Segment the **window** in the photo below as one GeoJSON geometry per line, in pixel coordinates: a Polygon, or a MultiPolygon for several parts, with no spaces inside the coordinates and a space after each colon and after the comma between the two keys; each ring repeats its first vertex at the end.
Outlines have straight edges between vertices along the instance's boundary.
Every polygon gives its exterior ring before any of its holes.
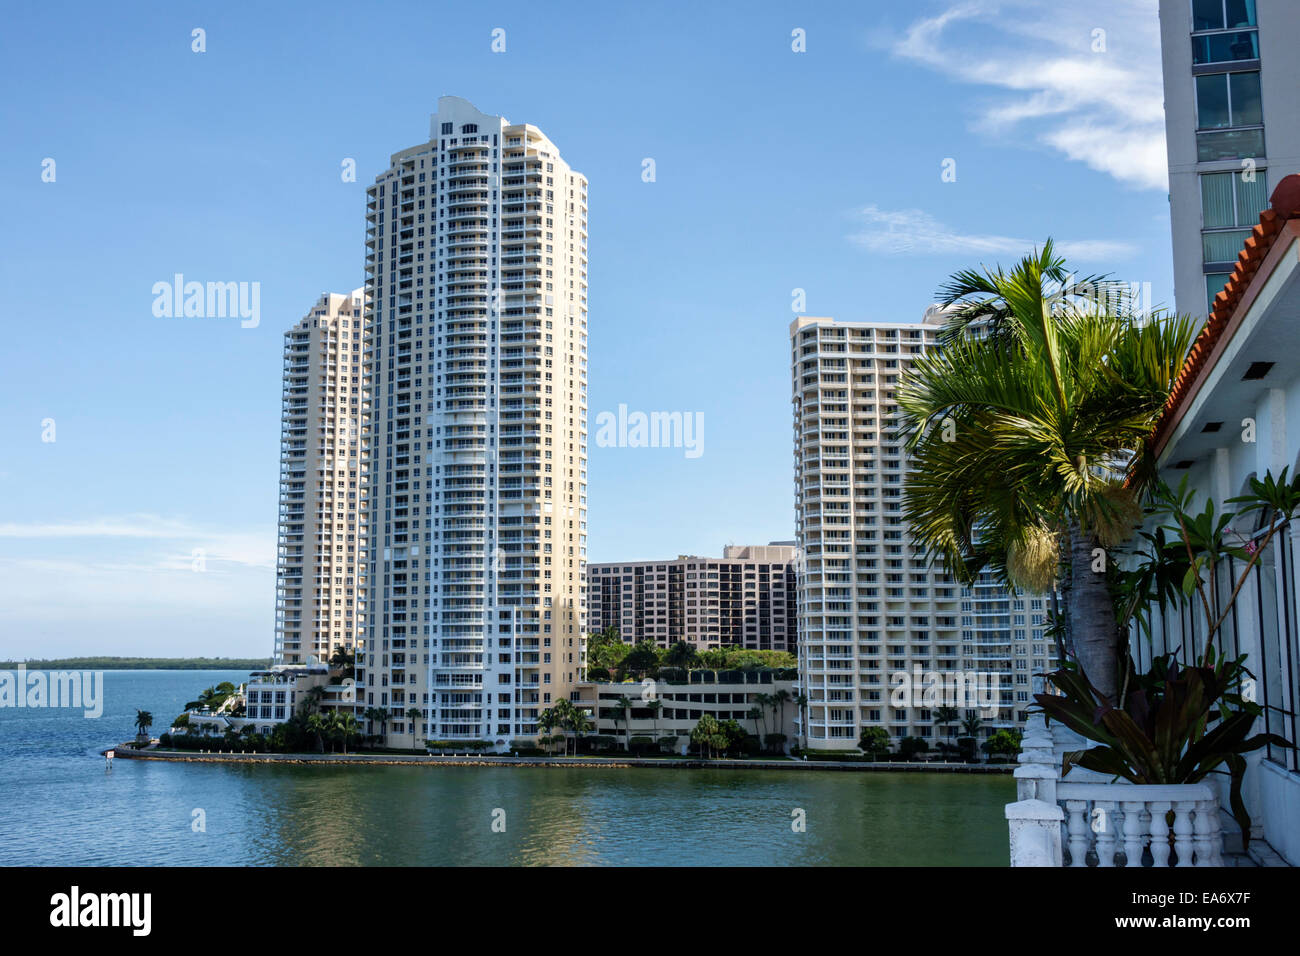
{"type": "Polygon", "coordinates": [[[1200,162],[1261,156],[1264,152],[1261,106],[1259,72],[1245,72],[1206,74],[1195,77],[1198,158],[1200,162]],[[1256,127],[1247,130],[1240,127],[1256,127]]]}
{"type": "Polygon", "coordinates": [[[1267,203],[1265,177],[1262,170],[1257,169],[1249,180],[1242,174],[1229,172],[1200,175],[1203,230],[1203,262],[1231,262],[1236,260],[1238,253],[1267,203]]]}
{"type": "Polygon", "coordinates": [[[1207,64],[1259,59],[1257,30],[1242,32],[1229,32],[1192,37],[1194,64],[1207,64]]]}
{"type": "Polygon", "coordinates": [[[1194,33],[1206,31],[1252,27],[1257,25],[1254,0],[1192,0],[1192,29],[1194,33]]]}
{"type": "Polygon", "coordinates": [[[1205,276],[1206,283],[1207,303],[1207,311],[1212,310],[1214,297],[1223,289],[1231,275],[1230,273],[1207,273],[1205,276]]]}

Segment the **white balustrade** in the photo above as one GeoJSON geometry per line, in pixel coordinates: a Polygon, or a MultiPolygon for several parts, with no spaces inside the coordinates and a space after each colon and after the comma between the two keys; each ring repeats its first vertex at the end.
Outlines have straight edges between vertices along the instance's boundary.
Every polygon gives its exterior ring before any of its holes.
{"type": "Polygon", "coordinates": [[[1056,723],[1049,730],[1040,714],[1033,716],[1026,727],[1019,764],[1016,771],[1018,801],[1005,808],[1011,837],[1012,866],[1062,866],[1063,848],[1068,850],[1070,866],[1114,867],[1121,856],[1126,867],[1143,866],[1148,852],[1152,866],[1206,866],[1222,866],[1222,841],[1217,793],[1209,784],[1137,785],[1076,767],[1063,779],[1060,774],[1062,752],[1087,748],[1088,743],[1056,723]]]}

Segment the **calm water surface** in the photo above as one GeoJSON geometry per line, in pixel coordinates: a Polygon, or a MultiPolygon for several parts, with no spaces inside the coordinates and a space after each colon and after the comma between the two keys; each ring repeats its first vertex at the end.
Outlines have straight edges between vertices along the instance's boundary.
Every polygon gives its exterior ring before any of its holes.
{"type": "Polygon", "coordinates": [[[1010,776],[825,772],[549,768],[339,767],[191,764],[118,760],[109,773],[97,751],[131,737],[136,708],[151,710],[157,734],[204,688],[222,680],[243,681],[245,672],[181,671],[109,671],[104,717],[86,720],[78,710],[0,709],[0,865],[545,865],[549,864],[702,865],[1006,865],[1007,847],[1002,807],[1015,796],[1010,776]],[[793,832],[791,824],[794,809],[806,811],[806,832],[793,832]],[[192,832],[193,810],[204,810],[207,832],[192,832]],[[492,832],[497,809],[505,811],[505,833],[492,832]]]}

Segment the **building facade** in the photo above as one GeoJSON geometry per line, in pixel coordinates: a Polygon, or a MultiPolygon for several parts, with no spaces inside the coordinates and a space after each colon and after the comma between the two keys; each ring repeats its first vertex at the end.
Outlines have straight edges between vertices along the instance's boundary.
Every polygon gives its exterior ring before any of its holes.
{"type": "Polygon", "coordinates": [[[1159,0],[1176,310],[1204,319],[1210,301],[1229,278],[1238,252],[1282,176],[1300,167],[1300,62],[1294,51],[1295,38],[1300,35],[1300,5],[1291,0],[1159,0]]]}
{"type": "Polygon", "coordinates": [[[441,97],[427,141],[397,153],[367,192],[366,274],[371,392],[370,584],[364,658],[356,670],[366,705],[390,710],[389,736],[409,746],[414,722],[425,739],[486,739],[496,743],[535,736],[538,713],[569,693],[581,665],[582,570],[586,529],[587,181],[564,161],[557,148],[537,127],[482,113],[462,98],[441,97]]]}
{"type": "Polygon", "coordinates": [[[354,649],[360,638],[365,609],[367,561],[367,412],[363,292],[359,289],[349,294],[323,293],[307,316],[285,333],[284,349],[275,639],[273,658],[275,664],[305,665],[314,659],[326,663],[337,648],[354,649]]]}
{"type": "Polygon", "coordinates": [[[722,559],[682,555],[670,561],[589,564],[586,570],[588,629],[591,633],[614,627],[626,643],[648,641],[663,647],[683,640],[705,650],[729,645],[761,650],[794,651],[796,640],[796,583],[794,542],[773,542],[764,546],[725,546],[722,559]]]}
{"type": "Polygon", "coordinates": [[[894,392],[911,361],[935,345],[943,319],[933,308],[919,324],[850,322],[802,316],[791,325],[797,537],[801,551],[798,596],[798,654],[800,689],[808,698],[807,736],[809,749],[852,749],[864,727],[883,726],[895,742],[908,735],[934,742],[954,735],[961,725],[936,721],[938,706],[955,706],[961,719],[978,719],[976,738],[1024,724],[1036,674],[1046,670],[1050,662],[1044,598],[1010,594],[986,576],[967,588],[958,584],[913,543],[903,517],[903,491],[908,462],[894,392]]]}
{"type": "Polygon", "coordinates": [[[685,754],[690,748],[690,734],[704,714],[720,722],[734,720],[749,733],[765,738],[770,734],[781,734],[785,739],[781,747],[786,750],[798,744],[796,722],[795,683],[765,669],[746,672],[693,671],[688,681],[672,682],[656,679],[651,684],[592,682],[578,685],[574,705],[591,713],[596,734],[614,736],[622,743],[624,739],[642,737],[659,741],[668,737],[675,737],[674,750],[685,754]],[[626,696],[630,704],[626,718],[618,716],[617,705],[626,696]],[[762,716],[750,716],[756,707],[762,716]],[[781,702],[773,699],[784,691],[781,702]]]}
{"type": "MultiPolygon", "coordinates": [[[[1300,474],[1300,368],[1294,358],[1300,351],[1300,175],[1292,174],[1272,193],[1272,208],[1261,214],[1251,238],[1188,359],[1153,438],[1161,477],[1175,488],[1185,477],[1196,498],[1189,510],[1199,511],[1209,498],[1219,514],[1237,509],[1226,500],[1250,492],[1250,478],[1300,474]]],[[[1238,541],[1262,545],[1270,529],[1278,529],[1250,570],[1234,558],[1221,563],[1216,604],[1246,572],[1246,579],[1216,641],[1220,651],[1234,657],[1245,653],[1263,715],[1249,732],[1271,732],[1293,743],[1300,739],[1300,632],[1297,597],[1300,592],[1300,524],[1254,514],[1239,517],[1228,533],[1238,541]]],[[[1253,837],[1262,838],[1292,865],[1300,865],[1300,757],[1295,747],[1271,744],[1250,754],[1242,795],[1255,825],[1253,837]]],[[[1153,637],[1135,636],[1131,644],[1139,671],[1149,669],[1152,656],[1178,652],[1182,661],[1194,660],[1203,652],[1207,625],[1195,601],[1153,612],[1153,637]]],[[[1223,805],[1227,807],[1227,786],[1218,780],[1223,805]]]]}

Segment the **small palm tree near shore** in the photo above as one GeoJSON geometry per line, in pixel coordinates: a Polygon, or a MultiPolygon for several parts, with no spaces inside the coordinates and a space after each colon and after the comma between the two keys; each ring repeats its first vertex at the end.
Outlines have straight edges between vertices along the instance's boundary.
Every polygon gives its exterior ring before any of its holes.
{"type": "Polygon", "coordinates": [[[940,706],[935,710],[933,719],[936,726],[942,728],[947,727],[945,736],[952,736],[952,725],[956,723],[960,717],[959,711],[955,707],[947,706],[940,706]]]}
{"type": "Polygon", "coordinates": [[[760,740],[760,745],[762,738],[760,723],[764,717],[764,712],[760,706],[755,706],[750,708],[746,714],[746,718],[754,722],[755,730],[755,734],[760,740]]]}
{"type": "Polygon", "coordinates": [[[619,698],[615,703],[612,709],[613,714],[616,724],[622,723],[624,727],[625,739],[625,748],[630,751],[630,720],[631,702],[629,698],[624,695],[619,698]]]}
{"type": "Polygon", "coordinates": [[[308,732],[315,735],[317,752],[324,752],[324,735],[327,730],[327,724],[325,719],[319,713],[314,713],[306,718],[306,728],[308,732]]]}
{"type": "Polygon", "coordinates": [[[382,739],[387,722],[389,718],[389,714],[387,710],[371,706],[364,711],[363,716],[370,725],[371,736],[377,740],[382,739]],[[373,732],[376,724],[380,726],[380,731],[377,735],[373,732]]]}
{"type": "Polygon", "coordinates": [[[137,710],[137,714],[135,722],[138,737],[146,737],[153,722],[153,716],[149,711],[143,710],[137,710]]]}
{"type": "Polygon", "coordinates": [[[406,717],[411,721],[411,726],[412,744],[415,745],[420,722],[423,718],[423,713],[418,707],[410,707],[406,712],[406,717]]]}

